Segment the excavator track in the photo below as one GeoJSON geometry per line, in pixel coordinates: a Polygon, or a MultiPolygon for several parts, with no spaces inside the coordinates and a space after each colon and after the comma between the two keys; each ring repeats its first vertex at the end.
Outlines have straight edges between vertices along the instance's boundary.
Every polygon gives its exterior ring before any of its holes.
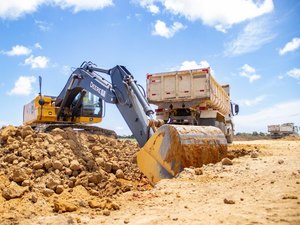
{"type": "Polygon", "coordinates": [[[94,126],[90,126],[79,124],[66,124],[55,123],[51,124],[45,124],[37,125],[33,127],[34,129],[43,132],[49,132],[54,129],[57,128],[63,129],[66,128],[71,128],[75,130],[82,130],[87,131],[94,134],[102,135],[110,137],[117,139],[117,135],[115,131],[98,127],[94,126]]]}

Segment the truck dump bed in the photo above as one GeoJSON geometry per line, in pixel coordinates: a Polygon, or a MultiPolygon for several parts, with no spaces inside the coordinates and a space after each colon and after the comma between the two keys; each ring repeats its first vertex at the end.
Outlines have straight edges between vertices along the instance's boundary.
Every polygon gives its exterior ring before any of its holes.
{"type": "Polygon", "coordinates": [[[280,125],[268,125],[268,132],[274,133],[275,132],[280,132],[280,125]]]}
{"type": "MultiPolygon", "coordinates": [[[[212,76],[210,72],[210,68],[203,68],[205,69],[200,69],[180,71],[162,73],[152,74],[148,74],[147,79],[147,93],[148,101],[153,104],[157,105],[161,103],[173,103],[177,102],[181,103],[188,102],[195,102],[194,106],[205,107],[212,108],[218,110],[223,114],[226,115],[230,113],[230,101],[228,93],[218,84],[212,76]]],[[[229,88],[228,85],[223,87],[229,88]]]]}
{"type": "Polygon", "coordinates": [[[294,131],[294,123],[285,123],[280,126],[280,131],[284,133],[293,133],[294,131]]]}

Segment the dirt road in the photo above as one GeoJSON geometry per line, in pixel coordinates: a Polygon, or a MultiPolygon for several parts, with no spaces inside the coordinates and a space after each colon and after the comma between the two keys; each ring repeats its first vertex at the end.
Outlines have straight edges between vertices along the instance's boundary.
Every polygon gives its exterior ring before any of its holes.
{"type": "Polygon", "coordinates": [[[236,142],[230,146],[231,154],[239,157],[232,159],[233,165],[224,165],[220,163],[213,165],[207,165],[202,168],[203,175],[195,175],[195,170],[188,169],[181,173],[178,178],[159,182],[152,190],[144,191],[131,191],[121,195],[116,200],[120,206],[120,210],[112,211],[103,216],[103,211],[83,211],[70,213],[41,215],[33,215],[29,218],[15,221],[20,224],[296,224],[300,224],[300,141],[282,140],[262,140],[258,141],[236,142]]]}

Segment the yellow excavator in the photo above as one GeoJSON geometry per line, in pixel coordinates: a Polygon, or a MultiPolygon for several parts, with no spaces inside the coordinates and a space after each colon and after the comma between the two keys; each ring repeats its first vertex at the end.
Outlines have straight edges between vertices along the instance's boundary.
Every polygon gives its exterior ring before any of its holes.
{"type": "Polygon", "coordinates": [[[40,131],[50,131],[55,128],[61,128],[72,127],[70,128],[85,130],[94,133],[100,134],[117,138],[117,135],[115,131],[98,127],[93,125],[101,122],[104,115],[104,107],[103,102],[100,98],[85,90],[82,90],[74,96],[75,91],[72,95],[64,96],[66,92],[65,88],[59,97],[43,95],[41,93],[41,77],[39,77],[40,91],[39,95],[29,103],[23,107],[23,122],[25,125],[29,125],[33,128],[40,131]],[[62,100],[65,99],[65,106],[62,108],[62,100]],[[72,99],[71,102],[66,98],[72,99]]]}
{"type": "MultiPolygon", "coordinates": [[[[35,128],[47,130],[57,127],[61,127],[88,128],[87,124],[92,124],[101,122],[105,110],[103,102],[115,104],[120,112],[138,143],[141,148],[137,155],[137,162],[140,169],[149,179],[152,183],[156,183],[161,179],[174,177],[186,167],[200,167],[204,164],[219,162],[227,154],[227,142],[224,134],[219,128],[212,126],[200,126],[169,124],[164,124],[164,121],[154,119],[154,112],[151,108],[141,87],[136,81],[133,76],[124,66],[118,65],[108,70],[99,68],[91,62],[84,62],[82,65],[72,72],[65,86],[61,92],[57,97],[41,95],[41,78],[40,81],[40,94],[31,102],[24,106],[23,117],[24,124],[30,125],[35,128]],[[111,81],[106,80],[101,74],[106,74],[110,77],[111,81]]],[[[115,135],[114,131],[109,131],[100,128],[90,127],[91,130],[95,129],[110,135],[115,135]]]]}

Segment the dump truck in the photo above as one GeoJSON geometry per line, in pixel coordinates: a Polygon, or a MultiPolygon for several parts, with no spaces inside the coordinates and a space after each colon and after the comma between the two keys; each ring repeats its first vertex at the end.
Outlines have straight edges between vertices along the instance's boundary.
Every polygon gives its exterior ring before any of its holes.
{"type": "Polygon", "coordinates": [[[268,125],[268,131],[273,139],[281,138],[285,136],[293,136],[291,135],[297,136],[298,134],[299,128],[292,123],[282,123],[284,124],[279,125],[281,124],[272,125],[268,125]]]}
{"type": "MultiPolygon", "coordinates": [[[[102,121],[105,103],[115,104],[131,131],[141,149],[137,154],[137,163],[139,168],[149,179],[153,184],[161,179],[174,177],[186,167],[200,167],[204,164],[215,163],[226,157],[227,151],[227,142],[224,133],[218,128],[214,126],[200,126],[177,124],[165,124],[163,120],[154,118],[154,113],[144,93],[145,92],[125,66],[118,65],[110,69],[104,69],[91,62],[83,62],[80,67],[73,71],[59,95],[54,97],[42,94],[40,89],[40,94],[32,101],[24,106],[24,123],[35,127],[48,126],[52,127],[79,126],[84,126],[90,123],[102,121]],[[106,79],[103,75],[108,76],[110,81],[106,79]]],[[[224,112],[229,113],[229,100],[223,89],[218,88],[216,91],[222,91],[227,100],[228,105],[224,112]]]]}
{"type": "Polygon", "coordinates": [[[228,84],[220,86],[212,75],[210,67],[191,70],[175,71],[162,73],[148,74],[146,83],[147,87],[147,96],[149,103],[156,105],[157,108],[155,110],[157,119],[161,119],[167,124],[176,124],[196,126],[213,126],[219,128],[225,135],[228,143],[232,143],[234,131],[234,124],[232,118],[234,115],[238,114],[239,106],[230,101],[230,88],[228,84]]]}

